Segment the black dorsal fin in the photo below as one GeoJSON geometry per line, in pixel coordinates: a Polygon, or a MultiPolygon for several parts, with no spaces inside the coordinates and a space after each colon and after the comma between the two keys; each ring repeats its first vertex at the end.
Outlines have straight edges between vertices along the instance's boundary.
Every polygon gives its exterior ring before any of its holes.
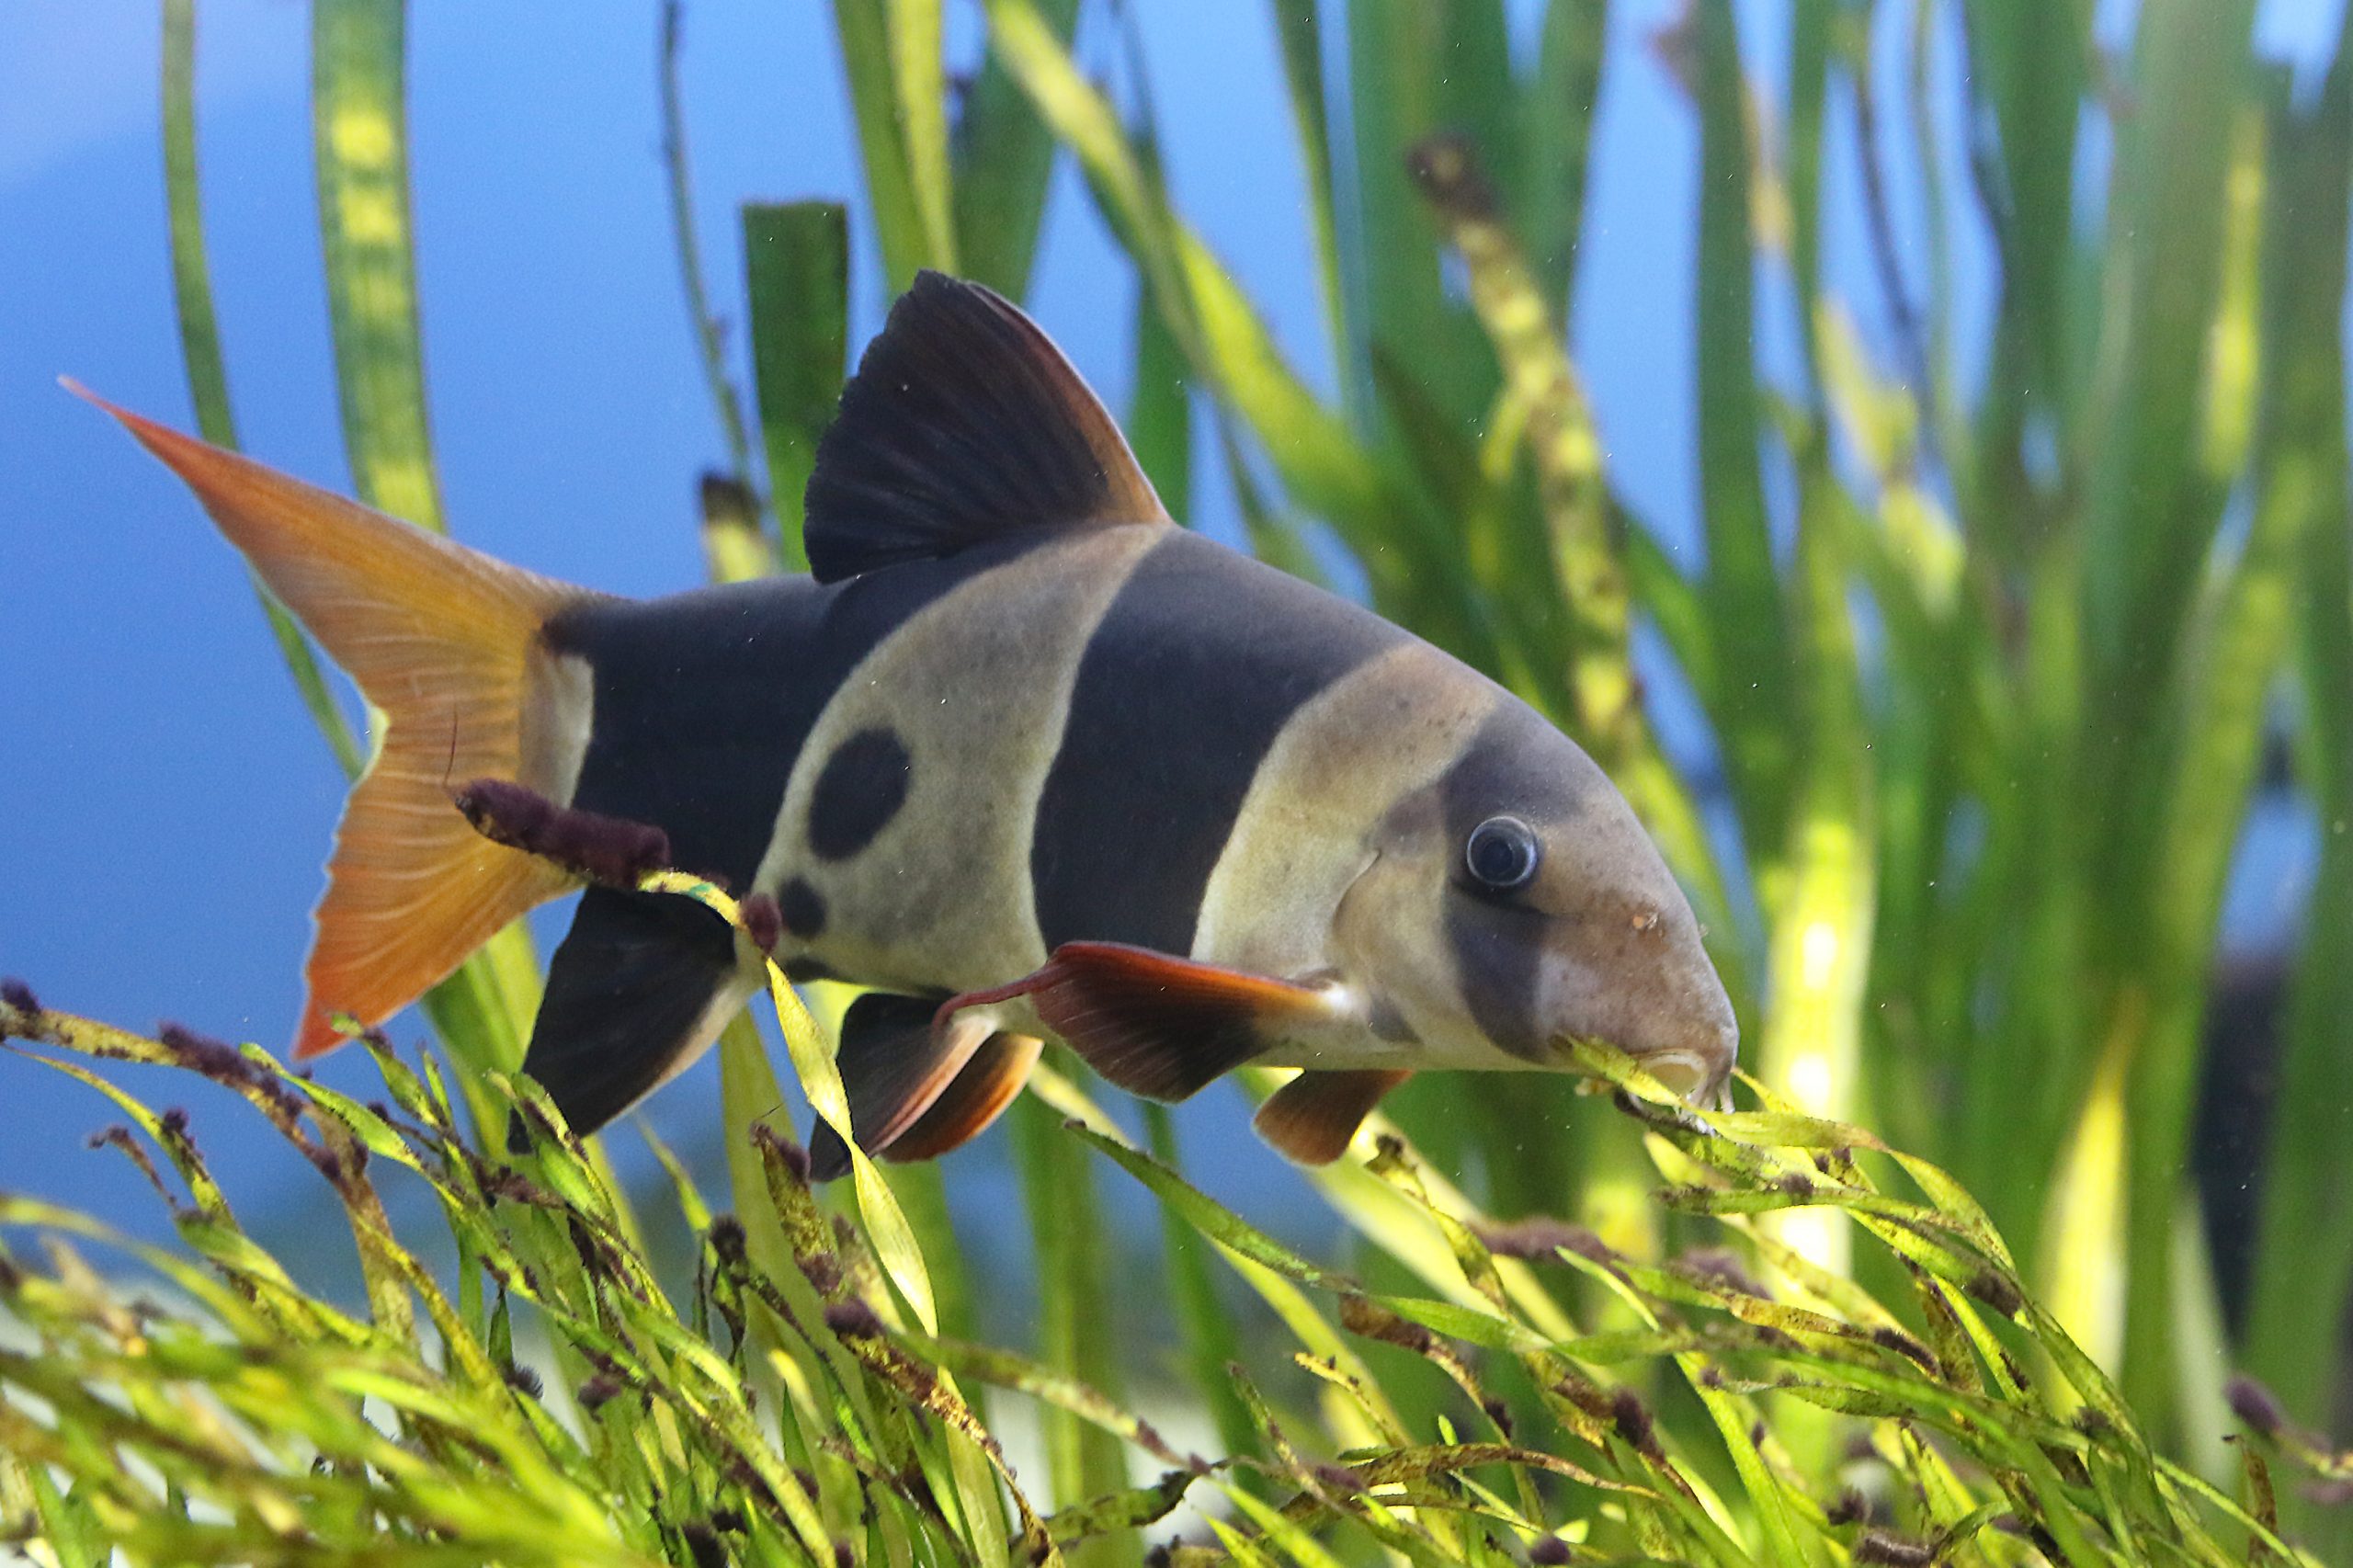
{"type": "Polygon", "coordinates": [[[898,562],[935,558],[1016,531],[1167,521],[1165,511],[1111,416],[1047,335],[1017,308],[984,287],[925,270],[895,305],[844,391],[836,418],[821,440],[805,494],[805,546],[816,579],[828,583],[898,562]]]}

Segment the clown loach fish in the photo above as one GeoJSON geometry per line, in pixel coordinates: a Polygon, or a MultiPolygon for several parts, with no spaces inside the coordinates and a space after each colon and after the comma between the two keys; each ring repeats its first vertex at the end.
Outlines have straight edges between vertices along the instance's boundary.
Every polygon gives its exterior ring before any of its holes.
{"type": "MultiPolygon", "coordinates": [[[[1178,1101],[1244,1062],[1302,1068],[1257,1113],[1261,1134],[1296,1161],[1334,1160],[1382,1095],[1419,1070],[1570,1070],[1564,1039],[1607,1040],[1694,1098],[1720,1092],[1735,1060],[1735,1017],[1687,901],[1623,799],[1580,747],[1495,683],[1373,613],[1173,524],[1103,405],[1040,327],[987,289],[926,272],[897,303],[845,390],[805,492],[809,578],[771,578],[636,603],[541,578],[109,405],[130,432],[188,483],[226,536],[386,718],[380,751],[347,803],[316,922],[296,1057],[339,1044],[338,1014],[373,1027],[443,978],[506,922],[581,883],[574,870],[479,835],[454,804],[449,780],[475,778],[658,832],[673,865],[773,903],[773,953],[691,899],[591,884],[553,957],[525,1063],[578,1132],[597,1130],[692,1062],[762,983],[768,955],[796,979],[839,978],[870,988],[845,1014],[838,1057],[860,1146],[895,1159],[930,1158],[971,1140],[1004,1108],[1054,1037],[1120,1088],[1178,1101]]],[[[821,1124],[814,1168],[838,1176],[848,1153],[821,1124]]]]}

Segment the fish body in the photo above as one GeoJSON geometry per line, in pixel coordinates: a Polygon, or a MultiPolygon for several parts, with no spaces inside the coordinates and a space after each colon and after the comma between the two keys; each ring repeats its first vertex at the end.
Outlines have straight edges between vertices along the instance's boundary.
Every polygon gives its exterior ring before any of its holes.
{"type": "MultiPolygon", "coordinates": [[[[1180,528],[1166,517],[1108,415],[1036,326],[986,290],[926,274],[869,350],[821,449],[807,498],[813,578],[776,578],[632,603],[535,578],[129,415],[125,423],[189,482],[233,540],[392,718],[383,754],[356,790],[330,869],[300,1051],[333,1045],[335,1012],[372,1024],[439,979],[504,920],[573,884],[561,868],[473,835],[421,770],[515,781],[561,808],[659,828],[673,864],[776,905],[771,952],[689,900],[592,886],[554,958],[526,1064],[580,1131],[598,1127],[693,1060],[758,987],[764,960],[871,987],[846,1017],[841,1059],[859,1142],[894,1158],[937,1154],[977,1133],[1021,1085],[1044,1038],[1060,1038],[1121,1087],[1178,1099],[1243,1062],[1303,1069],[1260,1113],[1260,1130],[1296,1159],[1333,1158],[1379,1096],[1417,1070],[1563,1070],[1563,1037],[1607,1039],[1696,1094],[1722,1084],[1736,1049],[1732,1012],[1687,903],[1622,799],[1584,752],[1503,687],[1366,609],[1180,528]]],[[[820,1129],[821,1170],[847,1158],[820,1129]]]]}

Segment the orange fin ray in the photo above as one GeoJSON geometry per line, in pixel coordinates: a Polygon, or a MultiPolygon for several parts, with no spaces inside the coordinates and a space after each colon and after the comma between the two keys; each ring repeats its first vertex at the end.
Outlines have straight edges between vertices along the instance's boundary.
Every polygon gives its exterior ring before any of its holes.
{"type": "Polygon", "coordinates": [[[990,1035],[961,1071],[923,1114],[883,1150],[883,1158],[896,1163],[936,1158],[965,1144],[992,1124],[1026,1084],[1041,1053],[1043,1043],[1034,1038],[1002,1032],[990,1035]]]}
{"type": "MultiPolygon", "coordinates": [[[[841,1024],[838,1061],[850,1111],[852,1134],[870,1155],[882,1153],[939,1098],[982,1044],[987,1031],[977,1018],[933,1023],[938,1004],[928,998],[870,992],[853,1001],[841,1024]]],[[[850,1170],[849,1153],[838,1131],[820,1119],[810,1143],[813,1176],[820,1180],[834,1180],[850,1170]]]]}
{"type": "Polygon", "coordinates": [[[1027,995],[1041,1019],[1101,1076],[1128,1092],[1164,1101],[1184,1100],[1232,1069],[1258,1057],[1281,1041],[1329,1022],[1336,1004],[1328,994],[1311,986],[1219,967],[1120,943],[1072,942],[1057,948],[1043,969],[1010,985],[953,998],[942,1011],[1027,995]]]}

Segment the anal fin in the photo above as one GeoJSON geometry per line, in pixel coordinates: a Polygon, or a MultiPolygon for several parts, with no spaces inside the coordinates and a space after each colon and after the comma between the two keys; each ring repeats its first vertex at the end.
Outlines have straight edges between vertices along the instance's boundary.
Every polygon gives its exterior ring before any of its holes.
{"type": "MultiPolygon", "coordinates": [[[[946,1019],[934,1028],[940,1003],[935,998],[870,993],[857,997],[843,1017],[837,1060],[848,1102],[852,1134],[870,1156],[885,1153],[939,1100],[981,1046],[989,1030],[981,1018],[946,1019]]],[[[810,1143],[813,1176],[819,1180],[835,1180],[850,1170],[850,1153],[836,1130],[820,1119],[810,1143]]]]}
{"type": "Polygon", "coordinates": [[[954,998],[950,1009],[1028,996],[1041,1020],[1108,1081],[1136,1095],[1165,1101],[1184,1100],[1230,1070],[1334,1019],[1337,1004],[1324,990],[1119,944],[1073,941],[1056,949],[1044,968],[1010,985],[954,998]]]}
{"type": "Polygon", "coordinates": [[[597,1131],[689,1062],[712,1040],[754,988],[738,965],[733,932],[722,919],[688,898],[592,887],[584,895],[570,930],[551,961],[547,986],[523,1066],[544,1087],[574,1132],[584,1136],[597,1131]]]}
{"type": "Polygon", "coordinates": [[[1283,1085],[1259,1108],[1253,1125],[1264,1140],[1295,1163],[1311,1165],[1329,1165],[1345,1153],[1359,1125],[1384,1096],[1412,1075],[1411,1071],[1370,1069],[1327,1070],[1311,1068],[1283,1085]]]}

